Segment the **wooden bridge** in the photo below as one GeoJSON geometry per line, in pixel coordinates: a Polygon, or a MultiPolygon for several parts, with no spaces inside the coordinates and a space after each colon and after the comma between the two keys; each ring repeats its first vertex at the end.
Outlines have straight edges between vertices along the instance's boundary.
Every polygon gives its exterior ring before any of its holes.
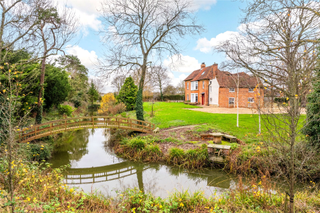
{"type": "Polygon", "coordinates": [[[23,129],[19,131],[19,142],[27,142],[50,135],[72,130],[84,128],[115,128],[126,129],[134,131],[147,133],[151,132],[155,129],[155,125],[151,123],[134,119],[120,117],[100,116],[93,116],[91,117],[87,117],[69,118],[53,121],[48,122],[37,125],[31,126],[23,129]]]}

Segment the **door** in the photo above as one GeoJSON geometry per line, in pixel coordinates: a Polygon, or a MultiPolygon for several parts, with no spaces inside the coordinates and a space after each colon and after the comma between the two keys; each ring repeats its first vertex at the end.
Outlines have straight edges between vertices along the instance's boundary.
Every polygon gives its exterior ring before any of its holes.
{"type": "Polygon", "coordinates": [[[202,94],[202,105],[204,105],[205,101],[205,94],[202,94]]]}

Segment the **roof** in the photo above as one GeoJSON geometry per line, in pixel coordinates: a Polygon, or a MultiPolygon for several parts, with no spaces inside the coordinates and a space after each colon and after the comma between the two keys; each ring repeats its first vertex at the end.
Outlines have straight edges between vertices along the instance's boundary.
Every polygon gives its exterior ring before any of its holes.
{"type": "Polygon", "coordinates": [[[241,72],[237,74],[231,73],[227,71],[220,71],[217,64],[213,64],[213,65],[197,70],[193,71],[184,81],[192,81],[209,80],[217,78],[218,84],[219,82],[220,87],[228,88],[237,87],[236,83],[238,79],[238,74],[239,76],[239,87],[242,88],[246,88],[255,87],[258,83],[258,81],[256,77],[246,74],[248,73],[241,72]]]}

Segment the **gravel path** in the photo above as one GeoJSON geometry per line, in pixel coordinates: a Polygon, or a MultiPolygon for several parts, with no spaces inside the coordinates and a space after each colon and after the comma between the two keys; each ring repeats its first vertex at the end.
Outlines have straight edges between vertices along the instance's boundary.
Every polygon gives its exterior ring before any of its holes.
{"type": "MultiPolygon", "coordinates": [[[[203,112],[219,114],[237,114],[237,108],[229,108],[211,107],[205,106],[201,108],[193,108],[188,110],[190,110],[203,112]]],[[[263,108],[262,111],[263,114],[270,114],[271,112],[276,113],[285,113],[285,110],[280,108],[272,108],[274,109],[268,108],[263,108]]],[[[239,114],[258,114],[258,111],[255,109],[243,108],[239,108],[239,114]]],[[[301,115],[302,114],[306,114],[305,109],[302,109],[301,115]]]]}

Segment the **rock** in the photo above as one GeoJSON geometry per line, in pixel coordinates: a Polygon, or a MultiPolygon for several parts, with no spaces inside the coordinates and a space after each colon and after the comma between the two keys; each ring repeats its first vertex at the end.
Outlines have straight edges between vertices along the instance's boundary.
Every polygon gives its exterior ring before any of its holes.
{"type": "Polygon", "coordinates": [[[159,129],[160,130],[158,126],[157,128],[153,130],[153,133],[159,133],[159,129]]]}

